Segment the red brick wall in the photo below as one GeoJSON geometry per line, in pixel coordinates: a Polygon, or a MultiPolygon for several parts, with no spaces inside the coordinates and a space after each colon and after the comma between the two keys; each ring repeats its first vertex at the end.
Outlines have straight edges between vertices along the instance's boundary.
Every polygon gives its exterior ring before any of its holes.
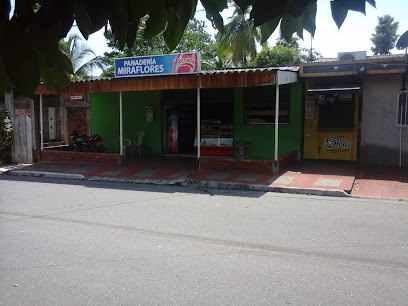
{"type": "MultiPolygon", "coordinates": [[[[246,172],[273,173],[273,160],[257,159],[247,159],[226,157],[202,156],[200,159],[200,169],[213,170],[242,170],[246,172]]],[[[285,169],[292,163],[296,162],[296,152],[292,152],[278,159],[278,168],[280,172],[285,169]]]]}
{"type": "Polygon", "coordinates": [[[105,153],[85,152],[64,151],[56,150],[45,150],[41,151],[39,149],[36,153],[37,159],[38,161],[53,162],[73,162],[71,163],[79,162],[96,164],[117,165],[121,165],[120,155],[118,154],[105,153]]]}
{"type": "Polygon", "coordinates": [[[88,122],[87,117],[87,108],[75,107],[67,107],[66,109],[67,113],[68,129],[68,136],[69,134],[70,136],[72,131],[80,126],[80,134],[87,134],[88,126],[87,127],[88,122]]]}
{"type": "Polygon", "coordinates": [[[255,172],[270,173],[272,172],[273,160],[249,159],[244,159],[225,157],[218,157],[202,156],[200,159],[200,169],[215,170],[242,170],[255,172]]]}

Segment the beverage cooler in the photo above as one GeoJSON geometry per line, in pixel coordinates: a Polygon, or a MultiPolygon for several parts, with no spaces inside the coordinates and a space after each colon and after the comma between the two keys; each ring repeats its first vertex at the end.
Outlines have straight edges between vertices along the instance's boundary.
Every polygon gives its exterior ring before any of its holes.
{"type": "Polygon", "coordinates": [[[341,87],[311,88],[306,91],[305,104],[304,137],[304,159],[342,160],[351,161],[357,160],[357,156],[359,125],[359,119],[360,87],[356,86],[345,86],[341,87]]]}

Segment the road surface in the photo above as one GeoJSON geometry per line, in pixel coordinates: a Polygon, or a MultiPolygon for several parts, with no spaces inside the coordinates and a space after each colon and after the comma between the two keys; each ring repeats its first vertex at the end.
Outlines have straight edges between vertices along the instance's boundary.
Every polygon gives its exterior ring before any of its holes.
{"type": "Polygon", "coordinates": [[[408,202],[373,199],[321,197],[229,190],[202,190],[169,186],[157,186],[8,176],[3,174],[0,178],[0,305],[363,305],[408,305],[408,202]]]}

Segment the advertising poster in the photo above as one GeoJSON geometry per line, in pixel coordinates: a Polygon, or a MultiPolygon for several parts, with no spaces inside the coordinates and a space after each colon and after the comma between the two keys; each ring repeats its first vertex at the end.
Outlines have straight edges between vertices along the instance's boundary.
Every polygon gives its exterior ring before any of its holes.
{"type": "Polygon", "coordinates": [[[115,77],[136,77],[160,75],[191,74],[201,73],[201,64],[200,55],[197,51],[190,53],[175,54],[165,55],[149,56],[125,58],[119,58],[115,59],[115,77]]]}
{"type": "Polygon", "coordinates": [[[319,138],[320,146],[319,158],[324,159],[347,160],[352,160],[353,152],[353,132],[338,131],[334,131],[330,132],[328,131],[326,132],[321,132],[319,138]]]}
{"type": "Polygon", "coordinates": [[[167,129],[168,133],[167,138],[167,152],[170,153],[178,153],[178,113],[176,112],[171,112],[168,114],[167,125],[167,129]]]}

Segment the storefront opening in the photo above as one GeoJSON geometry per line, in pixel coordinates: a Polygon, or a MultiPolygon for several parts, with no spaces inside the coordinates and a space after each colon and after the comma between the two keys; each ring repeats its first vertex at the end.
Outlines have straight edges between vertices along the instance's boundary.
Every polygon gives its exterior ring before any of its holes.
{"type": "MultiPolygon", "coordinates": [[[[196,137],[197,133],[197,90],[168,90],[162,92],[163,114],[164,115],[163,122],[163,151],[167,154],[197,154],[197,141],[196,137]]],[[[233,88],[215,88],[210,89],[201,89],[201,148],[208,151],[203,152],[217,155],[220,147],[229,147],[227,155],[232,155],[233,131],[233,110],[234,92],[233,88]]],[[[224,149],[223,154],[226,154],[224,149]]]]}

